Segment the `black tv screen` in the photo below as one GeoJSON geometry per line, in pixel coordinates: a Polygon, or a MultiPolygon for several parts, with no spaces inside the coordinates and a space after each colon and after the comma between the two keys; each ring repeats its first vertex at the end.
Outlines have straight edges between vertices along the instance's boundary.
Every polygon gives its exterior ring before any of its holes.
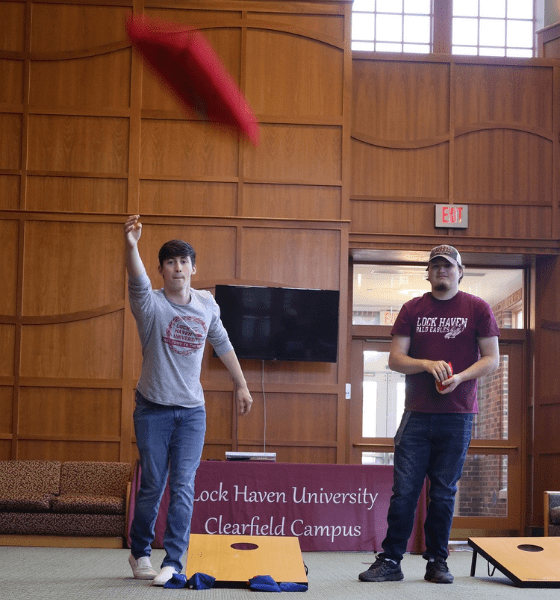
{"type": "Polygon", "coordinates": [[[215,289],[215,298],[220,308],[222,321],[227,331],[238,358],[269,360],[327,362],[337,362],[339,307],[339,291],[330,290],[228,285],[217,285],[215,289]]]}

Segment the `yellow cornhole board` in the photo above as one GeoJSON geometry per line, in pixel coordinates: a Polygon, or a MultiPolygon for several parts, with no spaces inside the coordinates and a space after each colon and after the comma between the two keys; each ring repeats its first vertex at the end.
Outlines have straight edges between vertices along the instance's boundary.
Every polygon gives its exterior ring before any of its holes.
{"type": "Polygon", "coordinates": [[[192,534],[190,538],[186,568],[187,579],[198,573],[208,574],[215,578],[216,582],[233,583],[246,583],[255,576],[268,575],[278,583],[289,582],[307,584],[307,577],[298,538],[294,537],[260,536],[216,535],[192,534]]]}
{"type": "Polygon", "coordinates": [[[473,556],[471,566],[471,576],[475,575],[477,553],[479,554],[510,579],[519,587],[546,588],[544,587],[556,588],[560,587],[560,537],[497,537],[495,538],[468,538],[468,545],[473,548],[473,556]]]}

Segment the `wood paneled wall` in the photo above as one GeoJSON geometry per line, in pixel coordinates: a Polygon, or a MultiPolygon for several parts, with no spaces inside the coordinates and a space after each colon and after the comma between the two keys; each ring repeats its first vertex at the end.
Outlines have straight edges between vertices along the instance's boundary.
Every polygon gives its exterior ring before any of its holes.
{"type": "Polygon", "coordinates": [[[559,222],[558,158],[559,154],[559,75],[557,62],[552,60],[473,59],[433,55],[423,57],[395,56],[378,58],[372,54],[354,53],[353,68],[351,171],[351,246],[357,248],[429,249],[440,239],[452,237],[463,251],[506,253],[515,252],[542,254],[558,252],[559,222]],[[469,204],[469,229],[435,229],[434,205],[438,204],[469,204]]]}
{"type": "MultiPolygon", "coordinates": [[[[127,305],[121,227],[125,214],[140,213],[145,224],[141,247],[148,271],[157,287],[156,250],[172,236],[189,239],[198,250],[197,286],[212,289],[218,283],[252,283],[339,289],[342,295],[339,364],[265,363],[242,361],[256,403],[251,416],[238,422],[234,414],[232,382],[219,361],[206,353],[203,372],[209,419],[205,458],[222,458],[226,449],[263,449],[263,376],[267,401],[266,449],[278,452],[278,460],[300,462],[346,462],[346,408],[348,253],[355,249],[426,250],[439,241],[452,240],[464,251],[556,256],[559,250],[558,142],[560,81],[557,61],[350,53],[350,2],[329,0],[273,2],[256,0],[8,0],[0,2],[0,207],[0,279],[0,457],[133,461],[136,455],[132,427],[133,391],[140,367],[140,350],[134,323],[127,305]],[[124,20],[133,12],[201,27],[247,96],[261,124],[261,142],[258,148],[184,111],[143,65],[125,37],[124,20]],[[434,203],[464,203],[470,206],[468,230],[435,230],[434,203]]],[[[535,346],[543,357],[558,319],[552,283],[539,299],[545,326],[535,333],[535,346]]],[[[560,386],[544,384],[535,408],[535,425],[544,430],[560,386]]],[[[557,270],[537,261],[537,280],[552,268],[551,282],[559,281],[557,270]]],[[[554,462],[555,448],[538,447],[538,455],[554,462]]]]}
{"type": "MultiPolygon", "coordinates": [[[[142,214],[144,226],[140,250],[155,287],[160,287],[156,253],[163,242],[178,236],[196,247],[198,272],[193,285],[212,290],[218,282],[337,289],[347,297],[349,99],[351,72],[349,1],[275,2],[246,0],[151,1],[137,0],[10,0],[0,3],[0,229],[0,277],[4,285],[0,300],[0,458],[133,461],[136,456],[132,424],[133,392],[140,370],[141,354],[135,326],[128,307],[123,256],[122,225],[126,214],[142,214]],[[249,99],[262,126],[260,147],[184,111],[133,51],[125,35],[125,18],[133,12],[201,28],[249,99]]],[[[345,376],[346,302],[342,302],[338,364],[241,362],[256,403],[251,415],[238,423],[233,406],[233,385],[221,362],[207,350],[202,375],[208,410],[208,427],[204,458],[223,458],[225,450],[263,450],[263,390],[267,401],[266,447],[282,461],[331,463],[345,462],[345,376]]]]}

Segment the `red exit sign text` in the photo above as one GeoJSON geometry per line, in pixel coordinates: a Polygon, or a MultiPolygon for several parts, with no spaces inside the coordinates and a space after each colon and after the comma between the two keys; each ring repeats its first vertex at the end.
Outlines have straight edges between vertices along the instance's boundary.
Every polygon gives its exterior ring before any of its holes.
{"type": "Polygon", "coordinates": [[[435,207],[435,227],[452,228],[468,228],[468,205],[449,205],[437,204],[435,207]]]}

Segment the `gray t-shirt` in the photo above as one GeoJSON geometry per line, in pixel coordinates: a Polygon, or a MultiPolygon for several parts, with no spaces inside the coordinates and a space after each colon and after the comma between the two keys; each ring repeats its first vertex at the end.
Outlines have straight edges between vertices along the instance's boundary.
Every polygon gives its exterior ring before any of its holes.
{"type": "Polygon", "coordinates": [[[153,291],[149,277],[145,273],[137,278],[130,278],[128,283],[130,306],[136,321],[142,348],[143,359],[141,375],[137,387],[138,392],[146,399],[157,404],[193,407],[204,404],[204,397],[200,379],[201,365],[206,339],[212,344],[217,355],[220,356],[233,349],[221,320],[219,307],[210,292],[191,289],[191,300],[188,305],[178,305],[168,300],[163,289],[153,291]]]}

